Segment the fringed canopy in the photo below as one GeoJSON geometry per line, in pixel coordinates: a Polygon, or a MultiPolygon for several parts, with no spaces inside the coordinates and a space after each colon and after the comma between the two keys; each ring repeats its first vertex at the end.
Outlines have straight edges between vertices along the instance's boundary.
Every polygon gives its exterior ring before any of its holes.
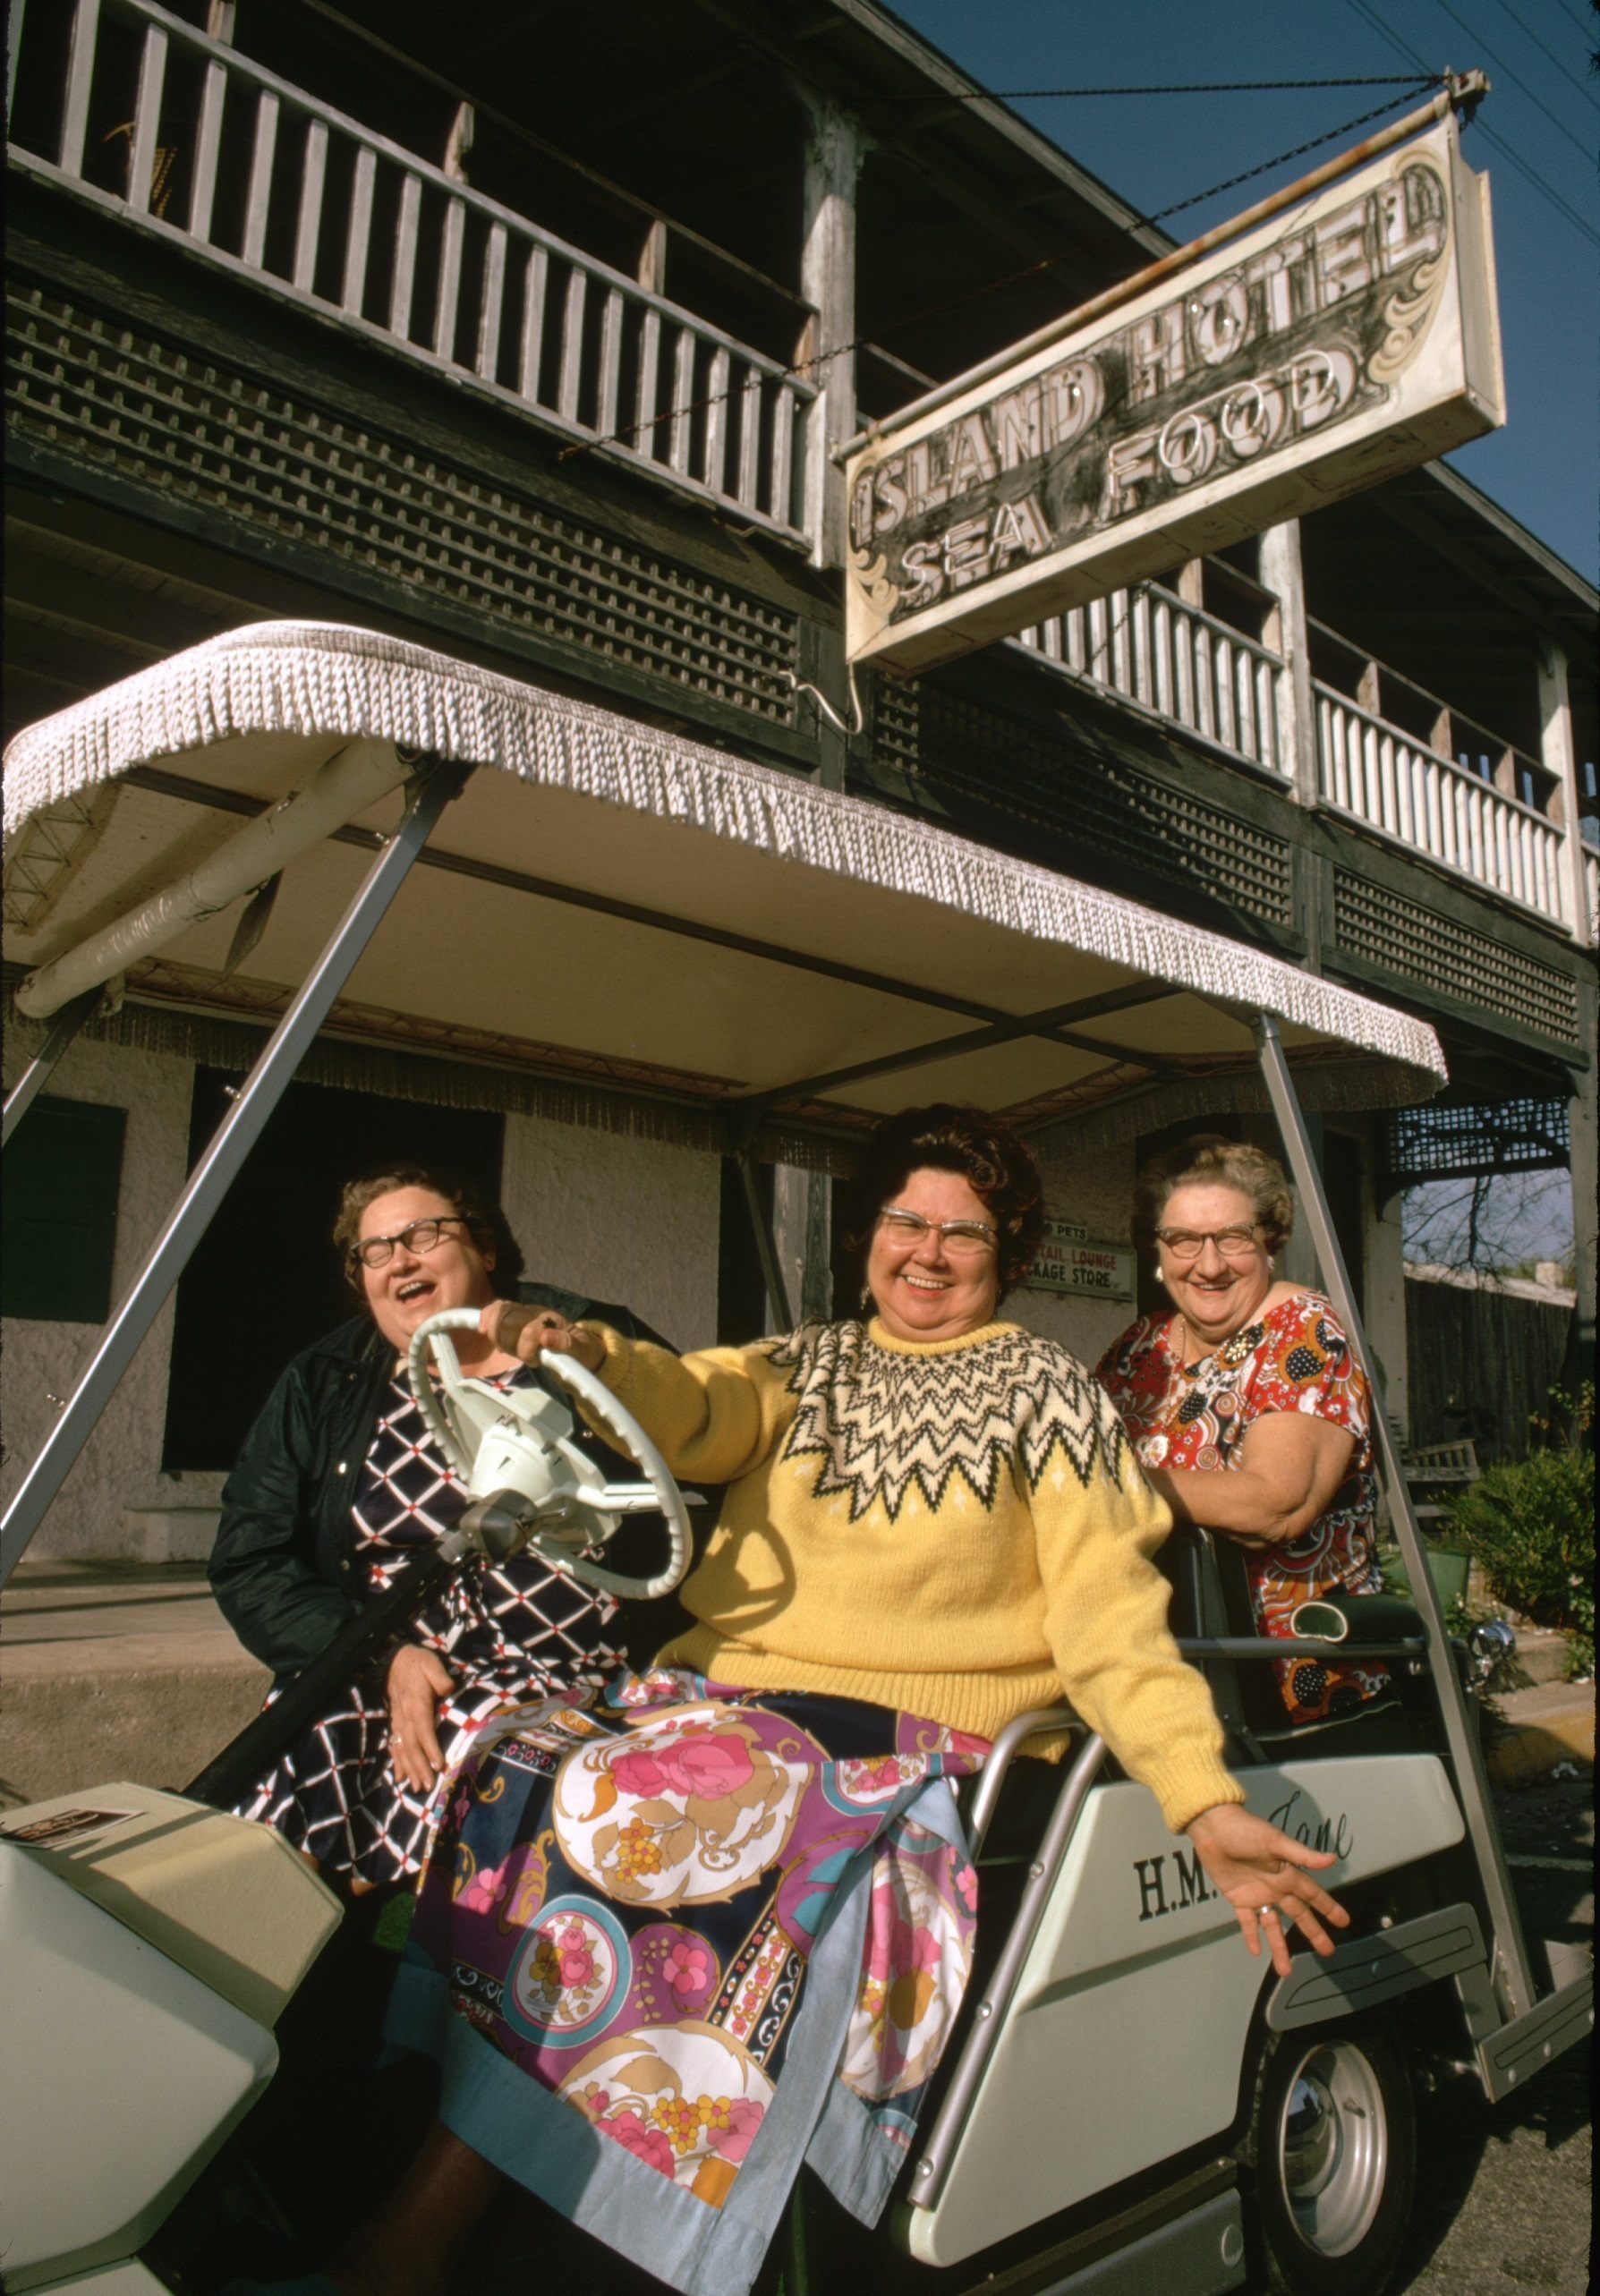
{"type": "MultiPolygon", "coordinates": [[[[826,1137],[910,1098],[971,1099],[1041,1126],[1071,1117],[1116,1129],[1111,1103],[1239,1106],[1251,1057],[1250,1013],[1271,1012],[1315,1104],[1402,1105],[1431,1096],[1446,1075],[1436,1037],[1424,1024],[1226,938],[806,780],[387,637],[331,625],[264,624],[206,642],[24,731],[10,747],[5,773],[7,957],[31,969],[59,957],[189,872],[352,741],[369,736],[476,769],[449,809],[335,1010],[332,1033],[705,1113],[744,1104],[750,1117],[826,1137]]],[[[140,1003],[259,1020],[275,1016],[312,965],[397,811],[392,797],[290,863],[259,939],[228,968],[241,905],[195,920],[129,969],[126,994],[140,1003]]]]}

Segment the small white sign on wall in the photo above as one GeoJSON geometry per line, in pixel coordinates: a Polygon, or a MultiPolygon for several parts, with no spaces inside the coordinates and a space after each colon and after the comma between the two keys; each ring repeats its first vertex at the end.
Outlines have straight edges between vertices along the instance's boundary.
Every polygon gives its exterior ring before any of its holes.
{"type": "Polygon", "coordinates": [[[1084,1227],[1075,1222],[1047,1220],[1039,1252],[1025,1281],[1025,1288],[1130,1303],[1134,1297],[1134,1254],[1129,1245],[1090,1240],[1084,1227]]]}

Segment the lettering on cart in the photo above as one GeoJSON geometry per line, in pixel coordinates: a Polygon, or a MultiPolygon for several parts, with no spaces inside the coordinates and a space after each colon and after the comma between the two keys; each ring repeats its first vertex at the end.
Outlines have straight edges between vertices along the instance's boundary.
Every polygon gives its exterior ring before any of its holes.
{"type": "Polygon", "coordinates": [[[1342,1858],[1349,1854],[1355,1838],[1347,1814],[1341,1810],[1334,1816],[1314,1820],[1306,1816],[1295,1817],[1295,1807],[1301,1798],[1298,1789],[1270,1814],[1270,1822],[1299,1842],[1320,1851],[1331,1850],[1342,1858]]]}
{"type": "Polygon", "coordinates": [[[1212,1901],[1220,1893],[1209,1884],[1197,1852],[1175,1851],[1134,1861],[1140,1903],[1138,1918],[1141,1922],[1212,1901]],[[1172,1896],[1169,1898],[1166,1868],[1171,1867],[1172,1896]]]}

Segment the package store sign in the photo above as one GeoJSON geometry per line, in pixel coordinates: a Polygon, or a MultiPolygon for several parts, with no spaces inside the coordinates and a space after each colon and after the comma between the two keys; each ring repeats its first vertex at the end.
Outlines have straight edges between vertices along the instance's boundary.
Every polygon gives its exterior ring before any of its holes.
{"type": "Polygon", "coordinates": [[[848,654],[905,673],[924,668],[1283,521],[1459,446],[1504,421],[1486,181],[1465,167],[1451,121],[1075,334],[1067,335],[941,406],[889,423],[847,463],[850,531],[847,583],[848,654]]]}
{"type": "Polygon", "coordinates": [[[1041,1248],[1026,1280],[1026,1287],[1118,1301],[1131,1301],[1134,1296],[1134,1255],[1130,1246],[1091,1241],[1083,1228],[1069,1222],[1046,1221],[1041,1248]]]}

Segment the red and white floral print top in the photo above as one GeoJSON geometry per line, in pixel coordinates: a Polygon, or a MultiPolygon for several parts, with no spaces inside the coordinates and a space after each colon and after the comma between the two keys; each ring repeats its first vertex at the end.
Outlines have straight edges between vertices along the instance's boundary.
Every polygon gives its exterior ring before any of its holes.
{"type": "MultiPolygon", "coordinates": [[[[1255,1622],[1264,1635],[1289,1636],[1290,1613],[1300,1603],[1329,1592],[1374,1593],[1382,1585],[1374,1552],[1375,1479],[1370,1435],[1371,1389],[1326,1298],[1301,1290],[1271,1306],[1187,1373],[1168,1339],[1171,1319],[1164,1314],[1142,1317],[1106,1350],[1096,1373],[1118,1409],[1144,1466],[1205,1471],[1234,1467],[1246,1430],[1258,1417],[1282,1412],[1315,1415],[1348,1429],[1356,1440],[1349,1473],[1324,1513],[1299,1539],[1247,1552],[1247,1570],[1255,1622]]],[[[1375,1664],[1289,1660],[1276,1667],[1291,1722],[1310,1722],[1348,1710],[1387,1687],[1387,1670],[1375,1664]]]]}

